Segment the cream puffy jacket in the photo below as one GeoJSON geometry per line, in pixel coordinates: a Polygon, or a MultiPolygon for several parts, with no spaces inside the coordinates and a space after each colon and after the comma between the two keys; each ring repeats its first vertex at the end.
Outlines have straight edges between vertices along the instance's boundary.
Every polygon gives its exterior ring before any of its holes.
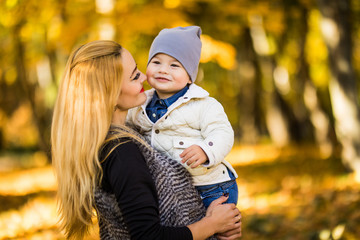
{"type": "Polygon", "coordinates": [[[154,124],[148,117],[145,110],[147,105],[151,100],[155,90],[153,89],[146,91],[147,97],[147,101],[141,106],[136,108],[130,109],[127,118],[127,124],[133,127],[149,141],[153,147],[162,153],[180,162],[181,160],[180,155],[184,149],[195,144],[200,146],[208,156],[209,162],[193,169],[184,164],[193,177],[194,185],[206,185],[213,184],[230,180],[227,168],[237,177],[235,170],[232,167],[224,158],[230,151],[233,145],[234,139],[234,133],[222,106],[218,101],[211,97],[209,97],[209,93],[195,84],[191,84],[188,91],[174,103],[169,107],[167,113],[154,124]]]}

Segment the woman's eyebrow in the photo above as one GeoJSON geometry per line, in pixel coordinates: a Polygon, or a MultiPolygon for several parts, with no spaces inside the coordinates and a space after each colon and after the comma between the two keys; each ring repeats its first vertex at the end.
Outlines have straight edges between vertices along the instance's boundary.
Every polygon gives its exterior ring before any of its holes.
{"type": "Polygon", "coordinates": [[[131,78],[136,71],[137,69],[137,63],[130,77],[131,78]]]}

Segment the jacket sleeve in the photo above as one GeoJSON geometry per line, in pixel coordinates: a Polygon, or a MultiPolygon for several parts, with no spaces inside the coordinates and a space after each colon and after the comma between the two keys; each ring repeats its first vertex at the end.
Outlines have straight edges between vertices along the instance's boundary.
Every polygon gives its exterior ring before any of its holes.
{"type": "Polygon", "coordinates": [[[212,167],[217,165],[221,163],[224,159],[227,154],[231,151],[234,141],[234,132],[225,112],[223,107],[218,101],[210,97],[206,100],[210,102],[207,103],[205,107],[201,108],[200,117],[200,126],[202,137],[205,139],[199,145],[204,151],[208,155],[209,163],[202,165],[208,167],[212,167]]]}

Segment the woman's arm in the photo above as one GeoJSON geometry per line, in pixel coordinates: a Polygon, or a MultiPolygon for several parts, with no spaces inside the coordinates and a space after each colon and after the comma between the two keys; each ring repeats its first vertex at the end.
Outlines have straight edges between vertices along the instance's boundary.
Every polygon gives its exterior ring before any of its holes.
{"type": "Polygon", "coordinates": [[[239,227],[235,224],[236,217],[239,213],[234,204],[220,204],[226,200],[225,197],[218,199],[210,206],[206,217],[199,221],[186,227],[166,227],[161,225],[160,221],[156,189],[148,168],[140,151],[134,143],[124,143],[115,149],[104,163],[103,166],[104,173],[103,186],[105,190],[111,191],[115,194],[117,201],[129,230],[130,234],[133,239],[165,239],[180,240],[193,239],[198,240],[207,238],[218,232],[224,232],[239,227]]]}

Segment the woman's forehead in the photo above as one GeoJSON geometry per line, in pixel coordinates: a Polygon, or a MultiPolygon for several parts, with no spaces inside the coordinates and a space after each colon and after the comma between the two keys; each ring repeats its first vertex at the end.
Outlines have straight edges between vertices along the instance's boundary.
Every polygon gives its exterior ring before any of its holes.
{"type": "Polygon", "coordinates": [[[123,70],[125,74],[131,74],[136,67],[136,63],[130,52],[126,49],[123,48],[122,56],[123,70]]]}

